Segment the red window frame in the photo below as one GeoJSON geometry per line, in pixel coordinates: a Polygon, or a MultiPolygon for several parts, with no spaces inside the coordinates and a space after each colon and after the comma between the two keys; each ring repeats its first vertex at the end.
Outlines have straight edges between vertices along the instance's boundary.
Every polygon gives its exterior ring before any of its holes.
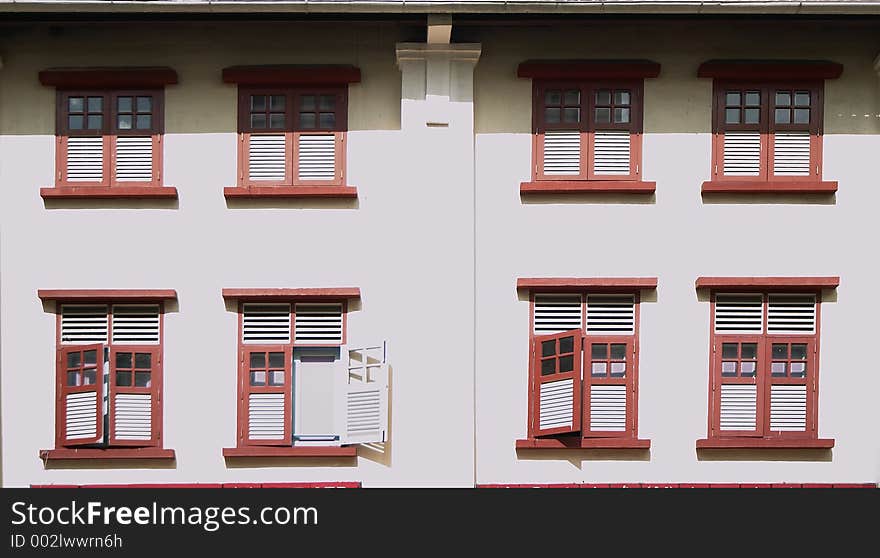
{"type": "Polygon", "coordinates": [[[346,182],[346,145],[348,106],[348,85],[340,85],[281,87],[240,85],[238,89],[238,128],[239,132],[238,167],[238,187],[329,186],[344,186],[346,182]],[[300,180],[297,175],[299,164],[299,137],[305,134],[324,134],[333,135],[335,139],[335,171],[333,180],[300,180]],[[285,138],[285,178],[281,180],[250,180],[249,149],[251,137],[255,135],[283,133],[285,138]],[[277,128],[264,127],[256,128],[251,125],[250,96],[285,96],[285,107],[283,111],[285,118],[284,126],[277,128]],[[322,128],[316,120],[316,128],[308,128],[301,125],[299,116],[302,96],[332,95],[335,99],[335,106],[333,110],[302,110],[303,113],[314,113],[317,120],[321,112],[333,112],[335,116],[334,126],[322,128]]]}
{"type": "Polygon", "coordinates": [[[822,182],[822,168],[824,104],[824,80],[769,81],[714,79],[713,86],[712,180],[720,182],[756,183],[777,182],[799,183],[808,182],[822,182]],[[759,131],[761,144],[760,169],[758,176],[725,175],[724,170],[724,136],[727,131],[759,131]],[[810,135],[810,175],[790,176],[773,174],[775,132],[808,131],[810,135]],[[775,124],[775,97],[777,91],[808,91],[810,95],[810,124],[775,124]],[[746,91],[760,91],[760,120],[758,124],[744,124],[742,111],[739,124],[727,124],[725,115],[727,91],[740,91],[743,97],[746,91]]]}
{"type": "Polygon", "coordinates": [[[164,132],[164,88],[149,88],[147,89],[58,89],[56,93],[56,163],[55,183],[57,187],[162,187],[162,139],[164,132]],[[152,147],[152,172],[150,181],[119,181],[116,176],[116,138],[120,136],[150,136],[152,147]],[[103,165],[101,181],[69,181],[67,174],[67,162],[69,139],[73,137],[99,137],[103,139],[103,165]],[[128,96],[135,98],[140,95],[152,97],[151,126],[147,128],[119,129],[118,124],[118,98],[128,96]],[[71,129],[69,125],[69,101],[70,97],[99,97],[103,98],[102,125],[100,129],[71,129]]]}
{"type": "MultiPolygon", "coordinates": [[[[771,291],[762,293],[763,332],[759,334],[715,333],[715,312],[717,292],[713,291],[710,304],[710,376],[708,438],[721,440],[729,438],[745,437],[776,440],[818,439],[818,397],[821,308],[821,292],[811,293],[816,295],[815,320],[814,334],[776,334],[767,332],[769,296],[777,293],[771,291]],[[722,384],[756,384],[756,427],[754,431],[720,431],[720,397],[722,384]],[[806,414],[804,431],[770,431],[771,388],[775,385],[806,385],[806,414]],[[723,377],[721,367],[724,343],[757,343],[757,368],[754,378],[723,377]],[[802,360],[807,368],[804,377],[775,377],[771,375],[770,365],[773,361],[773,344],[807,344],[806,358],[802,360]]],[[[719,293],[728,295],[728,290],[719,293]]]]}
{"type": "Polygon", "coordinates": [[[533,336],[531,340],[530,392],[530,411],[531,419],[529,423],[531,437],[544,436],[558,434],[568,434],[579,431],[581,427],[582,385],[581,373],[582,367],[582,332],[578,330],[570,330],[555,334],[547,335],[533,336]],[[540,429],[540,396],[542,383],[572,379],[573,399],[572,424],[571,428],[561,427],[540,429]],[[543,355],[542,345],[549,342],[555,342],[555,352],[551,355],[543,355]],[[572,369],[568,371],[561,371],[560,360],[564,358],[572,358],[572,369]],[[573,337],[572,349],[570,352],[561,348],[561,340],[573,337]],[[555,369],[553,373],[543,374],[542,363],[552,361],[555,369]]]}
{"type": "Polygon", "coordinates": [[[532,176],[533,181],[637,181],[641,178],[644,79],[592,80],[544,80],[534,79],[533,83],[532,154],[533,159],[532,176]],[[549,130],[579,130],[581,139],[580,173],[576,175],[549,175],[544,173],[544,133],[549,130]],[[594,139],[596,130],[630,130],[630,171],[628,175],[596,174],[594,162],[594,139]],[[545,93],[557,89],[563,91],[576,89],[580,91],[580,121],[576,123],[557,123],[547,124],[545,120],[545,93]],[[600,90],[612,90],[612,104],[614,100],[614,90],[625,90],[630,92],[630,104],[621,106],[630,108],[630,118],[628,123],[613,123],[613,109],[608,123],[595,123],[596,92],[600,90]]]}
{"type": "Polygon", "coordinates": [[[61,331],[62,317],[61,304],[79,304],[78,300],[72,303],[60,302],[56,318],[56,399],[55,418],[56,430],[55,443],[57,448],[96,444],[104,437],[103,420],[99,420],[99,433],[97,439],[85,442],[67,440],[65,434],[65,394],[83,390],[66,385],[66,354],[100,347],[100,365],[99,376],[101,380],[97,382],[98,400],[96,414],[101,415],[103,403],[103,368],[104,348],[108,350],[109,355],[108,408],[108,428],[106,448],[162,447],[163,418],[164,338],[164,302],[148,303],[158,305],[159,335],[158,344],[125,344],[112,342],[113,320],[113,306],[119,304],[128,304],[132,302],[100,301],[93,301],[88,304],[107,305],[107,343],[86,345],[62,343],[61,331]],[[115,435],[115,409],[112,401],[116,393],[151,394],[151,436],[149,440],[118,440],[115,435]],[[132,371],[132,386],[116,386],[116,353],[135,353],[147,353],[151,354],[150,387],[136,387],[134,377],[135,368],[127,369],[132,371]]]}
{"type": "Polygon", "coordinates": [[[636,421],[637,414],[636,373],[637,360],[636,341],[637,336],[618,336],[586,336],[584,343],[584,363],[583,372],[584,378],[583,417],[582,421],[584,438],[614,438],[618,437],[637,438],[636,421]],[[626,399],[626,410],[625,429],[621,431],[591,430],[591,413],[592,405],[591,388],[595,385],[620,385],[625,386],[626,399]],[[591,350],[594,344],[603,344],[608,345],[608,358],[596,360],[592,358],[591,350]],[[592,362],[606,362],[607,368],[605,376],[595,376],[592,372],[592,362]],[[611,345],[624,345],[625,351],[623,360],[611,358],[611,345]],[[623,362],[625,366],[625,372],[623,377],[612,376],[611,364],[616,362],[623,362]]]}

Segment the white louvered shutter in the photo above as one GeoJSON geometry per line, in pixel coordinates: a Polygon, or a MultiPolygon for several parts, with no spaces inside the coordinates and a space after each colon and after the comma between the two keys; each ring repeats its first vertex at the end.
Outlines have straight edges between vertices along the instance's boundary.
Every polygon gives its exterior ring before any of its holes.
{"type": "Polygon", "coordinates": [[[150,182],[153,178],[153,138],[149,136],[118,136],[116,140],[116,180],[120,182],[150,182]]]}
{"type": "Polygon", "coordinates": [[[123,345],[157,345],[160,341],[160,318],[158,305],[114,305],[112,319],[112,343],[123,345]]]}
{"type": "Polygon", "coordinates": [[[810,151],[811,136],[809,132],[798,132],[775,132],[774,139],[773,173],[778,176],[807,176],[811,175],[810,151]]]}
{"type": "Polygon", "coordinates": [[[108,342],[108,307],[104,305],[72,305],[64,304],[61,310],[61,344],[81,344],[104,343],[108,342]]]}
{"type": "Polygon", "coordinates": [[[724,133],[724,139],[723,174],[727,176],[759,176],[761,168],[761,137],[758,131],[729,131],[724,133]]]}
{"type": "Polygon", "coordinates": [[[747,294],[718,294],[715,298],[715,310],[714,331],[718,334],[731,334],[735,333],[750,334],[761,334],[763,330],[763,296],[747,294]]]}
{"type": "Polygon", "coordinates": [[[295,308],[295,342],[299,345],[326,345],[341,344],[343,339],[343,305],[339,303],[296,303],[295,308]]]}
{"type": "Polygon", "coordinates": [[[627,385],[592,384],[590,388],[590,430],[596,432],[621,432],[626,430],[627,422],[627,385]]]}
{"type": "Polygon", "coordinates": [[[536,294],[534,298],[534,308],[533,331],[534,335],[548,335],[581,328],[582,324],[582,300],[581,295],[573,294],[536,294]]]}
{"type": "Polygon", "coordinates": [[[771,334],[781,334],[810,335],[816,332],[816,299],[815,295],[779,294],[771,294],[768,298],[768,315],[767,332],[771,334]]]}
{"type": "Polygon", "coordinates": [[[283,304],[245,303],[242,309],[242,343],[247,344],[285,344],[290,342],[290,329],[291,323],[290,304],[283,304]]]}
{"type": "Polygon", "coordinates": [[[633,295],[588,295],[586,309],[586,331],[588,335],[633,335],[635,330],[635,304],[633,295]]]}
{"type": "Polygon", "coordinates": [[[803,385],[786,385],[771,385],[770,392],[770,431],[806,431],[807,386],[803,385]]]}
{"type": "Polygon", "coordinates": [[[574,415],[574,379],[564,379],[540,384],[539,421],[539,430],[544,430],[560,428],[573,429],[574,415]]]}
{"type": "Polygon", "coordinates": [[[152,420],[153,398],[151,394],[135,393],[114,393],[112,400],[114,415],[113,433],[114,441],[139,442],[149,442],[152,438],[152,420]]]}
{"type": "Polygon", "coordinates": [[[532,435],[557,434],[570,433],[580,430],[581,418],[582,330],[576,329],[550,335],[535,336],[532,355],[533,363],[532,383],[530,387],[530,431],[532,435]],[[545,363],[550,365],[548,370],[543,369],[545,363]],[[564,359],[567,365],[562,365],[564,359]]]}
{"type": "Polygon", "coordinates": [[[298,177],[300,181],[333,181],[336,173],[336,134],[299,134],[297,143],[298,155],[298,177]]]}
{"type": "Polygon", "coordinates": [[[101,182],[103,178],[103,137],[99,136],[91,137],[67,137],[66,179],[70,182],[101,182]]]}
{"type": "Polygon", "coordinates": [[[285,180],[286,176],[286,134],[250,134],[248,144],[248,162],[249,180],[254,181],[281,182],[285,180]]]}
{"type": "Polygon", "coordinates": [[[62,348],[59,352],[56,414],[61,418],[57,423],[60,429],[57,436],[61,446],[76,446],[96,444],[104,442],[104,416],[106,412],[106,376],[103,343],[62,348]]]}
{"type": "Polygon", "coordinates": [[[276,441],[285,441],[285,393],[248,393],[248,439],[253,440],[276,441]]]}
{"type": "Polygon", "coordinates": [[[631,135],[629,130],[597,130],[594,134],[594,175],[630,175],[631,145],[631,135]]]}
{"type": "Polygon", "coordinates": [[[340,392],[341,399],[339,407],[344,415],[341,419],[340,438],[342,444],[384,443],[387,439],[388,423],[388,378],[389,370],[386,358],[385,343],[377,345],[343,350],[343,358],[347,363],[340,392]]]}
{"type": "Polygon", "coordinates": [[[581,171],[581,133],[577,130],[560,130],[558,131],[546,131],[542,134],[544,138],[543,147],[543,175],[579,175],[581,171]]]}
{"type": "Polygon", "coordinates": [[[757,409],[757,386],[753,384],[722,384],[720,396],[720,431],[756,431],[757,409]]]}

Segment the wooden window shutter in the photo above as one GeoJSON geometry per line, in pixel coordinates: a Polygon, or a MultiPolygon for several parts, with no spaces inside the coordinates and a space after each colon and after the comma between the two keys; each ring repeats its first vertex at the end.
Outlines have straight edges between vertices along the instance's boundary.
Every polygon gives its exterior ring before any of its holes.
{"type": "Polygon", "coordinates": [[[275,347],[249,347],[241,351],[239,382],[240,403],[239,412],[240,445],[259,445],[288,446],[292,445],[292,356],[290,347],[273,346],[275,347]]]}
{"type": "Polygon", "coordinates": [[[343,444],[383,443],[387,440],[388,422],[388,365],[386,359],[385,344],[375,346],[352,348],[343,351],[343,361],[347,363],[344,372],[339,407],[345,411],[340,438],[343,444]]]}
{"type": "Polygon", "coordinates": [[[777,176],[808,176],[812,175],[811,154],[811,133],[807,131],[776,131],[773,136],[773,174],[777,176]]]}
{"type": "Polygon", "coordinates": [[[633,335],[635,331],[635,304],[633,295],[588,295],[586,309],[586,335],[633,335]]]}
{"type": "Polygon", "coordinates": [[[61,308],[61,334],[60,343],[65,344],[83,344],[104,343],[108,342],[108,307],[104,305],[74,305],[64,304],[61,308]]]}
{"type": "Polygon", "coordinates": [[[768,298],[768,309],[767,332],[769,334],[812,335],[816,332],[816,297],[812,295],[782,294],[770,294],[768,298]]]}
{"type": "Polygon", "coordinates": [[[110,353],[109,402],[109,441],[112,446],[159,446],[161,434],[160,389],[162,382],[162,354],[159,346],[152,347],[111,347],[110,353]]]}
{"type": "Polygon", "coordinates": [[[291,308],[290,304],[245,303],[242,307],[242,344],[285,344],[290,342],[291,336],[291,308]]]}
{"type": "Polygon", "coordinates": [[[533,335],[547,335],[582,328],[582,299],[580,294],[535,294],[534,302],[533,335]]]}
{"type": "Polygon", "coordinates": [[[531,378],[529,394],[530,399],[529,436],[536,436],[576,432],[580,430],[581,415],[581,369],[582,331],[578,329],[550,335],[535,336],[533,341],[531,378]]]}
{"type": "Polygon", "coordinates": [[[579,176],[581,172],[581,132],[577,130],[547,130],[542,133],[543,140],[542,144],[543,154],[543,174],[553,176],[579,176]]]}
{"type": "Polygon", "coordinates": [[[764,328],[763,323],[763,296],[747,294],[718,294],[715,298],[715,309],[714,330],[715,334],[727,334],[746,333],[761,334],[764,328]]]}
{"type": "Polygon", "coordinates": [[[330,182],[336,179],[337,160],[340,156],[337,152],[339,145],[338,136],[334,133],[305,133],[299,132],[297,136],[297,172],[298,180],[304,182],[315,181],[330,182]]]}
{"type": "Polygon", "coordinates": [[[84,136],[80,137],[66,137],[66,158],[65,165],[67,182],[93,182],[100,183],[104,181],[104,138],[100,136],[84,136]]]}
{"type": "Polygon", "coordinates": [[[158,345],[160,341],[160,313],[158,305],[114,305],[112,309],[112,344],[117,345],[158,345]]]}
{"type": "Polygon", "coordinates": [[[295,342],[298,346],[309,345],[341,345],[344,337],[344,326],[343,305],[339,303],[296,303],[295,308],[295,318],[294,322],[295,342]]]}
{"type": "Polygon", "coordinates": [[[268,184],[282,184],[287,182],[288,155],[289,151],[288,144],[289,134],[283,133],[262,134],[252,133],[248,135],[247,149],[248,180],[254,182],[264,182],[268,184]]]}
{"type": "Polygon", "coordinates": [[[629,176],[631,172],[631,132],[627,130],[596,130],[593,135],[594,143],[593,155],[594,159],[594,174],[598,176],[621,175],[629,176]]]}
{"type": "Polygon", "coordinates": [[[59,348],[58,353],[56,391],[56,438],[58,446],[78,446],[98,444],[104,441],[105,380],[104,367],[104,345],[100,343],[59,348]]]}
{"type": "Polygon", "coordinates": [[[117,182],[154,182],[154,163],[153,159],[154,139],[152,135],[144,136],[117,136],[115,147],[115,173],[117,182]]]}
{"type": "Polygon", "coordinates": [[[757,177],[761,175],[761,162],[762,158],[761,139],[761,132],[756,131],[726,131],[723,135],[723,175],[734,177],[757,177]]]}

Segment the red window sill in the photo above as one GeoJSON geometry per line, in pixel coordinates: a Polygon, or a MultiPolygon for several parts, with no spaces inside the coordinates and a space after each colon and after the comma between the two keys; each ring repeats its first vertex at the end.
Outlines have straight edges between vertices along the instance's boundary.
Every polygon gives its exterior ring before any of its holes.
{"type": "Polygon", "coordinates": [[[354,446],[302,446],[298,447],[278,446],[255,446],[253,447],[245,447],[223,448],[222,453],[225,458],[248,457],[356,457],[358,449],[354,446]]]}
{"type": "Polygon", "coordinates": [[[592,181],[582,180],[580,181],[543,181],[523,182],[520,186],[520,195],[535,194],[558,194],[581,193],[610,193],[633,194],[653,194],[656,189],[656,182],[634,181],[592,181]]]}
{"type": "Polygon", "coordinates": [[[772,194],[776,193],[825,194],[835,193],[838,189],[838,181],[715,181],[707,181],[702,184],[702,193],[757,193],[772,194]]]}
{"type": "Polygon", "coordinates": [[[829,449],[834,447],[835,439],[829,439],[789,438],[787,439],[773,438],[730,437],[732,438],[710,438],[697,440],[696,449],[735,449],[739,448],[750,449],[772,448],[779,449],[829,449]]]}
{"type": "Polygon", "coordinates": [[[244,187],[224,187],[224,196],[228,199],[280,198],[296,199],[301,198],[357,198],[357,188],[352,186],[248,186],[244,187]]]}
{"type": "Polygon", "coordinates": [[[62,187],[48,187],[40,189],[40,194],[43,199],[178,199],[178,194],[176,187],[168,186],[161,187],[141,186],[94,187],[88,186],[64,186],[62,187]]]}
{"type": "Polygon", "coordinates": [[[176,458],[174,449],[150,448],[111,448],[107,449],[87,448],[63,448],[59,449],[40,450],[39,455],[42,460],[97,459],[159,459],[172,460],[176,458]]]}
{"type": "Polygon", "coordinates": [[[516,449],[544,449],[549,450],[570,449],[574,450],[587,449],[650,449],[651,440],[618,437],[612,438],[593,438],[567,437],[565,438],[554,438],[522,439],[516,440],[516,449]]]}

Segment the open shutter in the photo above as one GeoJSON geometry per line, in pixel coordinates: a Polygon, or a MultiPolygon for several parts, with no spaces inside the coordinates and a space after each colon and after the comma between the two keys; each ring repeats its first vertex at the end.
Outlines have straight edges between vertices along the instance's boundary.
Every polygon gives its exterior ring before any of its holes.
{"type": "Polygon", "coordinates": [[[115,148],[116,182],[151,182],[153,178],[153,136],[117,136],[115,148]]]}
{"type": "Polygon", "coordinates": [[[344,427],[340,437],[343,444],[382,443],[387,440],[388,420],[388,366],[386,361],[385,344],[348,349],[347,360],[348,364],[341,392],[343,399],[341,406],[344,411],[344,427]]]}
{"type": "Polygon", "coordinates": [[[285,446],[292,445],[292,398],[291,351],[290,347],[272,346],[274,347],[248,347],[241,351],[239,382],[239,413],[240,445],[262,445],[285,446]]]}
{"type": "Polygon", "coordinates": [[[576,432],[580,430],[581,398],[581,355],[582,331],[577,329],[551,335],[535,336],[532,348],[532,368],[531,372],[529,429],[531,436],[536,436],[576,432]]]}
{"type": "Polygon", "coordinates": [[[89,445],[104,442],[104,344],[93,344],[65,347],[60,348],[58,352],[56,392],[56,438],[59,446],[76,446],[89,445]]]}

